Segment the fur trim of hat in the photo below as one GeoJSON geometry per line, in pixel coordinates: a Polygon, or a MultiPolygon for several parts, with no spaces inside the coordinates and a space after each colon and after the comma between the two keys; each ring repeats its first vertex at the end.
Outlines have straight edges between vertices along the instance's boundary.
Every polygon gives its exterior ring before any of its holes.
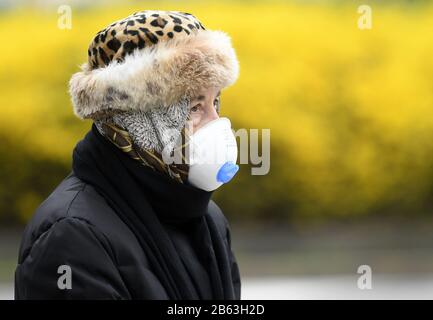
{"type": "Polygon", "coordinates": [[[82,65],[82,71],[75,73],[70,80],[69,87],[75,115],[82,119],[93,118],[99,113],[109,113],[116,110],[138,110],[142,111],[174,105],[183,98],[194,97],[201,90],[212,86],[223,88],[230,86],[237,80],[239,73],[239,64],[229,36],[223,31],[206,30],[198,20],[190,14],[171,11],[142,11],[112,24],[98,33],[89,48],[89,62],[82,65]]]}

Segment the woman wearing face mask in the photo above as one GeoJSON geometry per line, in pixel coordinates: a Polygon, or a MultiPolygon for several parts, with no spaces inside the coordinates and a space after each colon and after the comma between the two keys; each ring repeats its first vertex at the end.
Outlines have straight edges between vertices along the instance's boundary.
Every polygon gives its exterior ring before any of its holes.
{"type": "Polygon", "coordinates": [[[211,198],[212,192],[232,178],[238,169],[236,143],[228,118],[219,118],[221,90],[235,83],[239,72],[238,62],[229,37],[224,32],[207,30],[196,17],[188,13],[173,11],[141,11],[116,22],[97,33],[88,50],[88,62],[70,80],[70,90],[75,114],[82,119],[93,119],[90,130],[74,149],[72,171],[38,208],[23,235],[15,277],[15,298],[20,299],[240,299],[240,278],[238,265],[231,247],[231,234],[227,219],[211,198]]]}

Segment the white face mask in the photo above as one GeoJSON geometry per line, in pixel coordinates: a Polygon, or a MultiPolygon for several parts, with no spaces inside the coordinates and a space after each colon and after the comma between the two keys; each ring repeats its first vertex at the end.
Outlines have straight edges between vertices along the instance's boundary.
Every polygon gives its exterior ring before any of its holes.
{"type": "Polygon", "coordinates": [[[189,165],[188,182],[195,187],[208,191],[213,191],[225,183],[229,182],[237,172],[240,166],[236,165],[237,155],[237,145],[235,137],[231,129],[231,123],[229,119],[223,117],[212,121],[206,124],[189,137],[189,143],[187,147],[189,155],[189,165]]]}

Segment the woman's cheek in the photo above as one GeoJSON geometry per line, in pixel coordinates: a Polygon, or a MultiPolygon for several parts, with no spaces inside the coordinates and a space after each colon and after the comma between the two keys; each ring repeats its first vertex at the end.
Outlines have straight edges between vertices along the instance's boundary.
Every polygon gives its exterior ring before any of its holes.
{"type": "Polygon", "coordinates": [[[201,116],[199,114],[195,114],[197,115],[194,115],[193,120],[193,125],[195,131],[200,125],[201,121],[201,116]]]}
{"type": "Polygon", "coordinates": [[[187,123],[188,131],[190,131],[192,133],[197,129],[200,123],[200,117],[197,115],[191,115],[190,118],[189,122],[188,120],[187,123]]]}

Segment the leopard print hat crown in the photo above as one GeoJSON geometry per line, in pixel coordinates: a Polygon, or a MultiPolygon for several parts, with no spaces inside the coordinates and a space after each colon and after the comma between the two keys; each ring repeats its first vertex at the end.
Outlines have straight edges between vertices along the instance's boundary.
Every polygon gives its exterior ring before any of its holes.
{"type": "Polygon", "coordinates": [[[182,99],[195,96],[201,89],[213,86],[223,88],[230,86],[237,80],[239,72],[239,64],[229,36],[225,32],[217,30],[207,30],[197,18],[191,14],[177,11],[168,11],[146,10],[131,15],[110,25],[96,34],[88,49],[88,62],[83,64],[80,72],[75,73],[70,80],[69,87],[74,113],[81,119],[90,118],[94,119],[109,114],[113,111],[144,111],[174,105],[182,99]]]}

